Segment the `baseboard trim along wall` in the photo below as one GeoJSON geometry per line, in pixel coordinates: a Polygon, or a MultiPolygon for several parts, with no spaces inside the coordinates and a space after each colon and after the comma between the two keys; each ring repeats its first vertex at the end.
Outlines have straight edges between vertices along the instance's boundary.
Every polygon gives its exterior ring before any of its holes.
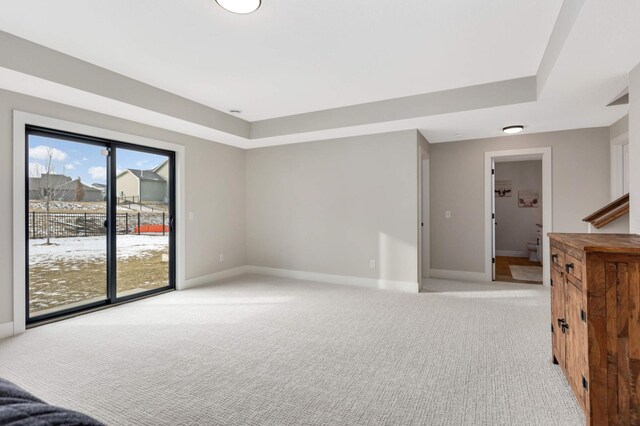
{"type": "Polygon", "coordinates": [[[519,257],[526,258],[530,257],[529,256],[529,252],[527,251],[507,250],[496,250],[496,256],[519,257]]]}
{"type": "Polygon", "coordinates": [[[417,282],[393,281],[389,280],[348,276],[302,271],[275,268],[256,266],[246,266],[246,272],[252,274],[289,278],[343,285],[389,290],[411,293],[419,293],[419,287],[417,282]]]}
{"type": "Polygon", "coordinates": [[[14,335],[14,323],[12,322],[7,322],[5,323],[1,323],[0,326],[0,339],[2,339],[10,337],[14,335]]]}
{"type": "Polygon", "coordinates": [[[478,272],[458,271],[452,270],[430,269],[430,277],[433,278],[445,279],[457,281],[487,282],[487,275],[483,272],[478,272]]]}
{"type": "Polygon", "coordinates": [[[184,284],[179,290],[183,290],[199,286],[208,284],[225,279],[234,277],[242,275],[246,273],[246,266],[242,266],[233,268],[221,271],[203,276],[193,278],[185,280],[184,284]]]}

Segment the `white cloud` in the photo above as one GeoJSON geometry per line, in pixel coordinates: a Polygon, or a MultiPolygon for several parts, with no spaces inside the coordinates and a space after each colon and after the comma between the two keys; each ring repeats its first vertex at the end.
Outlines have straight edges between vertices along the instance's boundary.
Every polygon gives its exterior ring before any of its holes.
{"type": "Polygon", "coordinates": [[[74,164],[72,163],[70,163],[65,165],[65,170],[75,170],[76,168],[74,164]]]}
{"type": "Polygon", "coordinates": [[[148,164],[148,160],[144,159],[146,160],[142,160],[135,162],[136,166],[141,167],[143,167],[147,162],[148,164]]]}
{"type": "Polygon", "coordinates": [[[67,159],[68,155],[64,152],[56,148],[51,147],[42,145],[40,145],[34,148],[29,148],[29,157],[34,159],[41,160],[48,160],[50,156],[54,161],[63,161],[67,159]]]}
{"type": "Polygon", "coordinates": [[[30,162],[29,165],[29,177],[41,177],[41,173],[46,173],[46,167],[39,163],[35,162],[30,162]]]}
{"type": "Polygon", "coordinates": [[[89,167],[88,172],[93,180],[102,180],[106,179],[106,167],[96,166],[94,167],[89,167]]]}

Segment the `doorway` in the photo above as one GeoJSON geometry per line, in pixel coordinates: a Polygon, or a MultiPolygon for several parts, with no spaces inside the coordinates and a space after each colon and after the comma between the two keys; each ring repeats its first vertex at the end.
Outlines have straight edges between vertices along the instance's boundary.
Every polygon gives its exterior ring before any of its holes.
{"type": "Polygon", "coordinates": [[[552,231],[551,156],[551,148],[535,148],[518,150],[489,152],[485,153],[485,235],[486,277],[487,281],[502,281],[545,284],[549,286],[550,278],[549,264],[545,261],[548,255],[549,246],[548,233],[552,231]]]}
{"type": "Polygon", "coordinates": [[[32,324],[173,289],[175,285],[175,152],[33,126],[27,126],[25,134],[26,178],[25,238],[26,258],[26,324],[32,324]]]}
{"type": "Polygon", "coordinates": [[[539,284],[543,282],[542,263],[542,229],[543,225],[542,182],[542,159],[519,159],[515,161],[508,157],[497,157],[494,166],[494,196],[495,270],[494,281],[500,281],[539,284]]]}

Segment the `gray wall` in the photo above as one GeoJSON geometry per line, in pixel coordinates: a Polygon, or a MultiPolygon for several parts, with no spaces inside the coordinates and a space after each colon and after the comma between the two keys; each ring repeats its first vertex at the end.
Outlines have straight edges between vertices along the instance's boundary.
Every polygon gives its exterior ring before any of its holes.
{"type": "Polygon", "coordinates": [[[118,197],[122,196],[131,198],[132,197],[139,197],[140,187],[140,181],[131,171],[126,171],[117,176],[116,181],[116,193],[118,197]]]}
{"type": "Polygon", "coordinates": [[[247,192],[247,232],[248,264],[252,265],[394,281],[417,282],[417,131],[391,133],[248,150],[246,154],[247,192]],[[369,263],[371,259],[377,259],[377,269],[370,269],[369,263]]]}
{"type": "Polygon", "coordinates": [[[188,136],[51,102],[6,91],[0,89],[0,204],[3,208],[0,218],[0,305],[0,323],[12,321],[13,281],[12,255],[13,213],[12,188],[13,182],[12,149],[13,109],[103,128],[180,144],[186,146],[186,185],[188,190],[185,196],[186,210],[195,212],[195,220],[186,222],[186,274],[188,279],[202,276],[245,264],[245,200],[244,196],[245,180],[245,158],[243,150],[188,136]],[[225,252],[224,264],[217,261],[220,252],[225,252]]]}
{"type": "Polygon", "coordinates": [[[437,144],[430,146],[431,170],[431,269],[484,272],[484,162],[484,152],[492,151],[539,147],[552,147],[553,199],[553,230],[560,232],[586,232],[587,227],[582,218],[608,203],[610,194],[609,128],[595,128],[474,140],[437,144]],[[453,212],[450,219],[444,218],[447,210],[453,212]]]}
{"type": "Polygon", "coordinates": [[[496,228],[496,251],[518,251],[527,256],[527,242],[537,240],[537,229],[536,224],[542,224],[542,160],[537,161],[500,162],[495,165],[496,172],[495,177],[496,181],[501,180],[508,180],[512,182],[512,190],[511,197],[496,197],[495,206],[497,227],[496,228]],[[537,190],[540,195],[540,202],[537,208],[518,208],[518,192],[522,190],[537,190]]]}
{"type": "Polygon", "coordinates": [[[167,194],[168,183],[163,181],[159,181],[141,180],[141,201],[144,202],[154,201],[159,202],[164,202],[167,194]]]}

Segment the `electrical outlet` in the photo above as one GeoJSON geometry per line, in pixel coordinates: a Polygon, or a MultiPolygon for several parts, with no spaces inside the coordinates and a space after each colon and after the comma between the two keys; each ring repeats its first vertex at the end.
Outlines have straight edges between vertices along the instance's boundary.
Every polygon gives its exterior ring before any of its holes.
{"type": "Polygon", "coordinates": [[[370,267],[371,269],[375,269],[376,267],[376,261],[375,259],[371,259],[370,262],[370,267]]]}
{"type": "Polygon", "coordinates": [[[219,260],[220,262],[224,262],[224,255],[222,252],[219,256],[219,260]]]}
{"type": "Polygon", "coordinates": [[[450,217],[451,219],[451,211],[446,211],[445,214],[445,218],[449,219],[450,217]]]}

